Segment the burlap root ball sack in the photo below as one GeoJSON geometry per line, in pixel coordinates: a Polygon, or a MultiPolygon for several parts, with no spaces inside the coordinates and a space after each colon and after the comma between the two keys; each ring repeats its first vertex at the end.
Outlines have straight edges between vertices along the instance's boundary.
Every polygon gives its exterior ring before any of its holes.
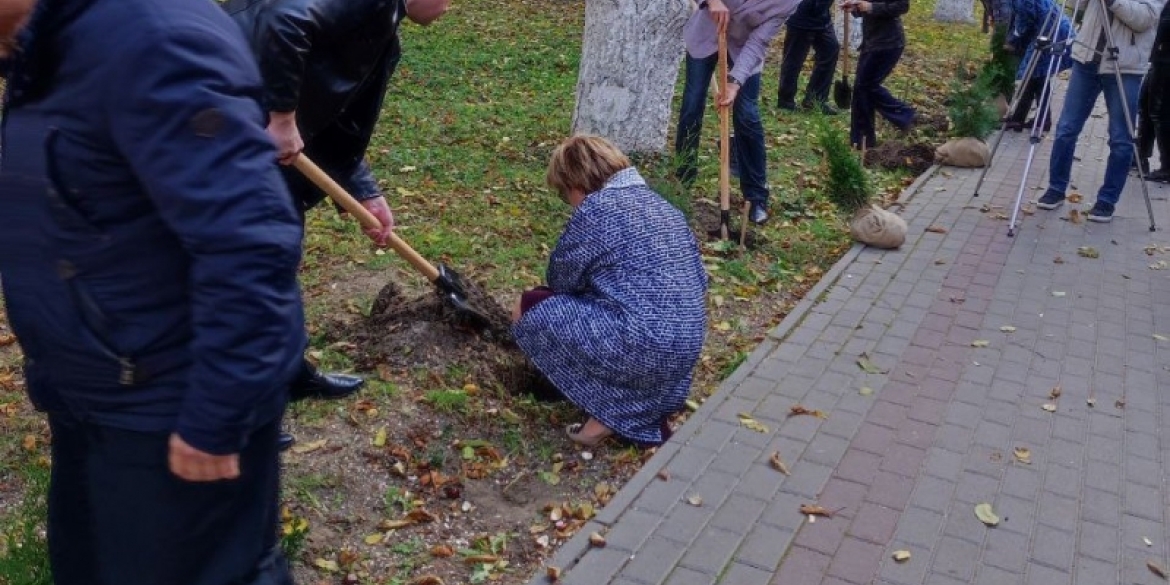
{"type": "Polygon", "coordinates": [[[905,242],[907,231],[907,224],[900,216],[887,210],[872,205],[858,210],[850,221],[850,233],[855,240],[876,248],[893,249],[900,247],[905,242]]]}
{"type": "Polygon", "coordinates": [[[989,146],[983,141],[976,138],[967,137],[950,140],[935,149],[935,160],[938,164],[966,168],[984,167],[989,163],[991,155],[989,146]]]}

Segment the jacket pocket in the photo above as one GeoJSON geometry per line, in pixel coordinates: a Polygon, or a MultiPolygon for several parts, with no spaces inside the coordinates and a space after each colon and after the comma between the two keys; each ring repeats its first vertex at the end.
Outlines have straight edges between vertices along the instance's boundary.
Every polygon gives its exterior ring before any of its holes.
{"type": "Polygon", "coordinates": [[[71,263],[62,259],[58,264],[58,271],[67,288],[69,296],[78,317],[78,328],[83,342],[97,350],[101,356],[117,363],[118,373],[118,384],[127,386],[136,384],[136,372],[135,359],[132,353],[124,348],[119,347],[113,336],[114,324],[85,284],[77,275],[71,263]]]}

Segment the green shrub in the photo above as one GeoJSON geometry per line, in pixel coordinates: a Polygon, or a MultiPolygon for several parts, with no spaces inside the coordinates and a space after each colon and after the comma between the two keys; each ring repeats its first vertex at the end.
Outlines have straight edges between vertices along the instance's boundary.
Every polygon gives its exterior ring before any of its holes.
{"type": "Polygon", "coordinates": [[[820,145],[825,154],[828,170],[828,176],[825,185],[825,196],[844,214],[850,215],[869,204],[872,192],[866,173],[856,152],[852,148],[844,131],[821,118],[817,122],[817,133],[820,145]]]}
{"type": "Polygon", "coordinates": [[[988,74],[986,68],[978,75],[973,78],[968,72],[964,63],[960,63],[955,76],[951,83],[950,94],[948,100],[948,115],[950,119],[950,135],[957,138],[968,137],[983,139],[995,129],[999,122],[999,114],[993,102],[995,78],[993,74],[988,74]]]}
{"type": "Polygon", "coordinates": [[[1018,58],[1004,49],[1007,27],[1003,26],[996,26],[990,41],[990,58],[984,64],[980,75],[986,79],[993,97],[997,95],[1001,95],[1009,99],[1014,93],[1015,74],[1018,66],[1018,58]]]}

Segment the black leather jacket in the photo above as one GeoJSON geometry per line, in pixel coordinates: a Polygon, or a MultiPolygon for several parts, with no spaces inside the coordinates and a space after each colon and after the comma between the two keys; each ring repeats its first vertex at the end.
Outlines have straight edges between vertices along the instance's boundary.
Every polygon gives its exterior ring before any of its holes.
{"type": "Polygon", "coordinates": [[[862,42],[858,52],[867,52],[905,47],[905,39],[901,17],[909,11],[909,0],[871,0],[872,6],[870,12],[861,14],[863,31],[862,42]]]}
{"type": "Polygon", "coordinates": [[[296,109],[298,125],[308,154],[345,184],[344,175],[357,171],[372,136],[389,82],[401,55],[398,27],[406,12],[406,0],[228,0],[222,6],[243,29],[257,57],[265,86],[263,102],[267,111],[286,112],[296,109]]]}
{"type": "Polygon", "coordinates": [[[1157,65],[1164,66],[1170,65],[1170,2],[1163,7],[1158,25],[1155,41],[1151,54],[1150,62],[1157,65]]]}

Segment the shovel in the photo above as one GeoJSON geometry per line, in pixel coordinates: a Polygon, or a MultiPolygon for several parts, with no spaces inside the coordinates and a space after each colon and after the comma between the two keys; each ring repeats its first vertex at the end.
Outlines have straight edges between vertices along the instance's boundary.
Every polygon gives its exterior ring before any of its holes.
{"type": "MultiPolygon", "coordinates": [[[[730,131],[730,107],[719,106],[720,132],[720,175],[719,179],[720,211],[720,223],[719,230],[720,238],[724,240],[730,240],[730,131]]],[[[718,34],[718,81],[717,99],[721,100],[725,90],[728,71],[728,62],[726,32],[726,27],[720,27],[718,34]]]]}
{"type": "MultiPolygon", "coordinates": [[[[443,303],[455,311],[456,316],[481,329],[490,327],[491,321],[484,313],[474,307],[468,302],[466,290],[460,275],[442,264],[435,267],[393,232],[389,233],[389,246],[428,280],[434,284],[443,303]]],[[[294,160],[293,165],[336,203],[356,218],[363,227],[373,229],[381,229],[381,222],[340,185],[302,153],[294,160]]]]}
{"type": "Polygon", "coordinates": [[[845,12],[844,17],[844,41],[842,45],[842,77],[834,83],[833,93],[834,101],[839,108],[849,108],[851,104],[852,92],[848,77],[849,65],[850,27],[850,23],[853,18],[851,14],[845,12]]]}

